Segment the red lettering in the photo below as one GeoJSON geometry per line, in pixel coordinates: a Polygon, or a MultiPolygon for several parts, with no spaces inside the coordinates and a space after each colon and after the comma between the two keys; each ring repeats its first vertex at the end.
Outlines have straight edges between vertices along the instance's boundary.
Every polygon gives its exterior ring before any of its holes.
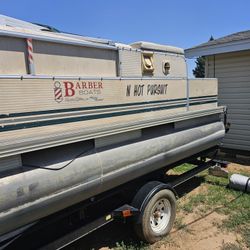
{"type": "Polygon", "coordinates": [[[69,82],[64,82],[65,92],[65,97],[70,97],[75,95],[74,85],[73,83],[68,81],[69,82]]]}
{"type": "Polygon", "coordinates": [[[80,83],[78,81],[75,86],[75,89],[81,89],[80,83]]]}
{"type": "Polygon", "coordinates": [[[91,89],[93,88],[92,82],[88,82],[88,88],[91,89]]]}
{"type": "Polygon", "coordinates": [[[82,82],[82,89],[86,89],[88,87],[86,85],[88,84],[86,82],[82,82]]]}
{"type": "Polygon", "coordinates": [[[93,87],[94,89],[98,88],[97,82],[93,82],[93,87]]]}
{"type": "Polygon", "coordinates": [[[104,88],[102,86],[102,82],[98,82],[98,88],[100,89],[104,88]]]}

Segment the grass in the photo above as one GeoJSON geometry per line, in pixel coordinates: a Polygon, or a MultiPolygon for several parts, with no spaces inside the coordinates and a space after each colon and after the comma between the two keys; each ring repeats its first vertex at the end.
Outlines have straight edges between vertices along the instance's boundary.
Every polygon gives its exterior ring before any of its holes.
{"type": "Polygon", "coordinates": [[[181,174],[193,168],[194,166],[191,164],[185,163],[172,169],[171,171],[175,173],[176,174],[181,174]]]}
{"type": "MultiPolygon", "coordinates": [[[[204,179],[204,183],[202,184],[204,188],[204,192],[190,196],[183,204],[181,204],[179,209],[187,213],[191,213],[195,210],[200,212],[202,216],[214,210],[219,213],[226,215],[226,219],[222,221],[221,229],[239,233],[242,237],[246,246],[250,248],[250,194],[244,194],[240,191],[237,191],[227,188],[228,180],[227,178],[222,178],[209,175],[207,171],[205,171],[199,175],[204,179]]],[[[242,249],[237,245],[224,245],[222,249],[242,249]]],[[[179,173],[183,171],[189,167],[187,166],[179,166],[177,172],[179,173]]],[[[246,175],[248,173],[243,173],[246,175]]]]}
{"type": "Polygon", "coordinates": [[[249,228],[245,228],[243,231],[242,236],[245,243],[248,248],[250,249],[250,232],[249,228]]]}
{"type": "Polygon", "coordinates": [[[246,228],[250,229],[250,195],[242,192],[233,190],[226,187],[228,180],[224,178],[222,178],[206,175],[205,180],[208,184],[207,200],[206,204],[213,207],[222,206],[222,207],[218,209],[218,212],[227,215],[227,219],[224,220],[222,226],[230,230],[235,230],[242,231],[240,230],[246,228]]]}
{"type": "Polygon", "coordinates": [[[197,194],[197,195],[190,197],[189,201],[182,205],[184,206],[181,206],[181,209],[185,210],[184,211],[189,213],[193,212],[194,208],[201,204],[204,204],[206,200],[206,198],[207,198],[205,194],[197,194]]]}
{"type": "Polygon", "coordinates": [[[116,243],[116,247],[112,249],[117,250],[149,250],[149,246],[142,242],[141,243],[137,245],[131,244],[126,244],[123,242],[119,242],[121,243],[116,243]]]}
{"type": "MultiPolygon", "coordinates": [[[[206,215],[213,211],[225,215],[225,219],[221,222],[215,223],[217,228],[235,233],[240,234],[243,242],[229,243],[223,243],[220,250],[239,250],[243,249],[242,245],[250,249],[250,194],[244,194],[240,191],[237,191],[227,188],[228,183],[228,179],[208,175],[208,171],[204,171],[198,176],[203,180],[201,192],[184,197],[183,201],[178,201],[178,210],[182,215],[176,217],[174,228],[177,230],[182,230],[189,231],[188,227],[184,222],[183,212],[188,213],[198,212],[201,217],[206,215]]],[[[121,243],[118,243],[114,250],[146,250],[151,249],[149,245],[141,243],[137,245],[121,243]]],[[[193,165],[189,164],[184,164],[171,170],[171,174],[179,175],[193,168],[193,165]]],[[[249,176],[249,173],[243,172],[240,173],[249,176]]],[[[232,173],[229,173],[230,176],[232,173]]]]}
{"type": "Polygon", "coordinates": [[[242,250],[242,247],[237,244],[231,243],[224,243],[221,248],[221,250],[242,250]]]}
{"type": "Polygon", "coordinates": [[[182,229],[186,227],[186,225],[183,221],[183,217],[180,216],[175,219],[174,227],[178,230],[182,229]]]}

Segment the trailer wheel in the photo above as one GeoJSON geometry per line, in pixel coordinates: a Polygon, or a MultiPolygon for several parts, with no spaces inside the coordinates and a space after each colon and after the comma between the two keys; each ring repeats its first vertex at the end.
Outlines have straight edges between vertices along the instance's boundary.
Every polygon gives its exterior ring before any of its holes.
{"type": "Polygon", "coordinates": [[[148,202],[144,209],[141,212],[140,218],[135,225],[135,230],[138,236],[143,240],[149,243],[153,243],[159,240],[168,234],[172,228],[175,219],[176,211],[176,200],[175,196],[172,191],[167,189],[163,189],[155,194],[148,202]]]}

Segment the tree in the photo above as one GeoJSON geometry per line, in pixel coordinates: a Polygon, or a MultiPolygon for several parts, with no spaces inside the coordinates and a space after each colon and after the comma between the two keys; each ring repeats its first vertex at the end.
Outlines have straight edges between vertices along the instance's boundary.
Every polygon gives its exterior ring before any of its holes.
{"type": "MultiPolygon", "coordinates": [[[[205,57],[203,56],[199,57],[195,60],[196,66],[194,70],[193,68],[193,75],[197,78],[204,78],[205,76],[205,57]]],[[[209,41],[213,41],[214,40],[214,36],[213,38],[212,34],[209,40],[209,41]]]]}
{"type": "Polygon", "coordinates": [[[209,41],[213,41],[214,40],[214,36],[213,38],[212,34],[209,40],[209,41]]]}
{"type": "Polygon", "coordinates": [[[193,68],[193,73],[196,78],[204,78],[205,76],[205,57],[203,56],[199,57],[198,57],[195,62],[196,64],[196,66],[194,70],[193,68]]]}

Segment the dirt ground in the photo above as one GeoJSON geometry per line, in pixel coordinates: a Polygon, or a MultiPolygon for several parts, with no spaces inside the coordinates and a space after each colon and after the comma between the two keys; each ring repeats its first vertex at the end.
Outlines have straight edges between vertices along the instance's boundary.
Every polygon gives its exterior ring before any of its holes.
{"type": "MultiPolygon", "coordinates": [[[[179,249],[192,250],[201,250],[221,249],[223,245],[229,243],[234,244],[241,241],[241,236],[237,234],[230,233],[223,231],[219,228],[220,222],[226,217],[223,215],[221,215],[216,212],[209,213],[205,216],[201,216],[196,213],[196,210],[191,213],[184,214],[180,212],[176,216],[182,216],[183,222],[186,226],[180,229],[173,228],[170,234],[166,239],[151,246],[151,249],[168,250],[175,250],[179,249]]],[[[200,190],[198,187],[196,191],[200,190]]]]}
{"type": "MultiPolygon", "coordinates": [[[[184,219],[184,223],[188,225],[187,227],[180,229],[173,229],[168,237],[150,246],[149,249],[156,250],[178,250],[182,249],[189,250],[205,250],[222,249],[222,245],[226,245],[229,243],[233,244],[237,243],[242,240],[240,235],[221,231],[218,227],[218,225],[223,218],[225,217],[214,212],[203,218],[198,217],[200,216],[195,216],[195,213],[187,214],[184,219]]],[[[98,250],[108,250],[113,249],[108,247],[102,247],[98,250]]],[[[134,249],[128,247],[127,249],[134,249]]],[[[125,250],[126,248],[120,248],[125,250]]],[[[134,248],[135,249],[139,248],[134,248]]]]}
{"type": "Polygon", "coordinates": [[[153,249],[165,250],[170,249],[174,250],[178,249],[195,250],[205,249],[203,250],[220,249],[224,244],[233,243],[237,243],[242,238],[236,234],[223,232],[218,229],[217,225],[224,217],[214,212],[205,217],[200,219],[199,216],[195,216],[193,213],[186,216],[184,220],[185,224],[188,224],[187,228],[182,229],[178,230],[173,229],[169,237],[169,239],[165,242],[159,242],[153,245],[152,248],[153,249]]]}
{"type": "MultiPolygon", "coordinates": [[[[242,242],[242,238],[239,234],[226,232],[220,228],[221,221],[227,216],[219,214],[215,211],[210,212],[204,216],[200,216],[198,212],[194,211],[191,213],[187,213],[183,214],[183,211],[178,211],[176,217],[180,217],[183,218],[183,224],[188,225],[183,228],[179,229],[173,228],[168,238],[162,241],[158,242],[151,246],[151,249],[168,250],[175,250],[179,249],[192,250],[196,250],[227,249],[235,249],[229,246],[238,245],[239,242],[242,242]]],[[[250,166],[245,166],[235,163],[230,163],[226,168],[229,172],[240,173],[250,173],[250,166]]],[[[190,192],[187,196],[182,197],[183,201],[195,194],[204,192],[204,186],[202,185],[195,189],[190,192]]],[[[241,249],[249,249],[241,245],[241,249]]]]}
{"type": "MultiPolygon", "coordinates": [[[[137,250],[141,249],[164,250],[178,250],[182,249],[187,250],[211,250],[215,249],[228,250],[233,250],[248,249],[242,242],[241,234],[229,232],[220,227],[221,224],[226,215],[220,214],[216,212],[216,209],[201,214],[195,207],[194,211],[187,213],[181,209],[177,210],[176,220],[181,219],[181,224],[185,226],[176,225],[168,236],[160,241],[150,246],[147,245],[142,247],[138,246],[138,242],[127,243],[129,238],[134,237],[132,230],[124,225],[121,226],[117,225],[111,225],[111,227],[105,228],[92,234],[89,239],[81,244],[84,248],[79,247],[75,249],[92,249],[107,250],[111,249],[120,250],[137,250]],[[117,247],[117,242],[124,242],[126,243],[122,246],[117,247]],[[96,243],[93,245],[93,241],[96,243]]],[[[178,201],[180,205],[196,194],[205,192],[206,186],[201,184],[185,195],[178,201]]],[[[230,172],[239,173],[250,173],[250,166],[245,166],[235,163],[230,163],[227,168],[230,172]]]]}
{"type": "Polygon", "coordinates": [[[231,172],[240,173],[249,173],[250,175],[250,165],[243,165],[236,163],[230,163],[226,169],[231,172]]]}

